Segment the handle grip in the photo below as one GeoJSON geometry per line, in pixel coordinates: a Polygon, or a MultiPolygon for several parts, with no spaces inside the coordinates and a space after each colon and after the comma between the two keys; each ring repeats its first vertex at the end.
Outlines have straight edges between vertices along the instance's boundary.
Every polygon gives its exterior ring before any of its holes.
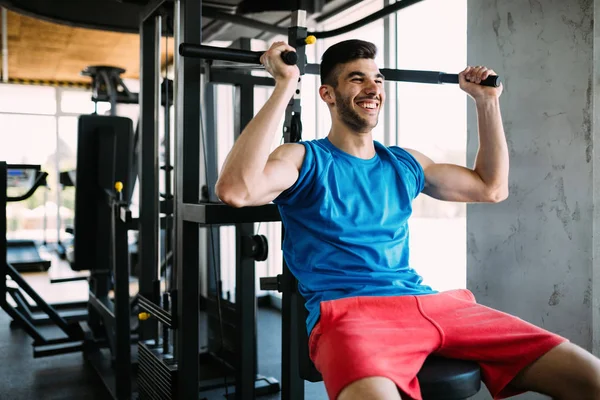
{"type": "MultiPolygon", "coordinates": [[[[438,73],[437,83],[448,83],[459,84],[459,74],[454,74],[438,73]]],[[[495,87],[499,87],[501,83],[501,78],[496,75],[491,75],[479,84],[483,86],[495,87]]]]}
{"type": "Polygon", "coordinates": [[[281,56],[284,62],[289,65],[295,65],[297,64],[298,58],[297,53],[293,51],[282,52],[281,56]]]}
{"type": "Polygon", "coordinates": [[[499,87],[501,82],[501,80],[499,76],[495,75],[490,75],[492,76],[488,76],[485,80],[482,80],[479,84],[483,86],[495,87],[499,87]]]}

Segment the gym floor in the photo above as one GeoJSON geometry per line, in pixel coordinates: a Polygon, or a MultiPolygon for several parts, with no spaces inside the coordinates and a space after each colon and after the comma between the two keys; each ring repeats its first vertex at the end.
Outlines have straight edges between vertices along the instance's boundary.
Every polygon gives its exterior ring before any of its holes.
{"type": "MultiPolygon", "coordinates": [[[[0,400],[28,400],[32,399],[57,400],[72,400],[76,399],[97,400],[109,399],[103,384],[91,367],[86,364],[81,353],[68,354],[36,359],[33,358],[32,339],[22,330],[9,327],[11,320],[4,311],[0,309],[0,352],[2,359],[0,366],[0,400]]],[[[261,308],[258,312],[258,340],[259,374],[274,378],[281,382],[281,314],[276,310],[261,308]]],[[[49,277],[72,276],[74,271],[55,258],[49,273],[24,273],[23,277],[49,302],[79,301],[86,299],[86,282],[78,282],[50,285],[49,277]]],[[[323,384],[305,382],[305,398],[312,400],[328,399],[323,384]]],[[[200,394],[199,398],[218,399],[225,399],[225,389],[220,389],[200,394]]],[[[47,327],[40,330],[49,337],[58,337],[58,329],[47,327]]],[[[259,397],[259,399],[274,400],[282,398],[280,394],[259,397]]]]}

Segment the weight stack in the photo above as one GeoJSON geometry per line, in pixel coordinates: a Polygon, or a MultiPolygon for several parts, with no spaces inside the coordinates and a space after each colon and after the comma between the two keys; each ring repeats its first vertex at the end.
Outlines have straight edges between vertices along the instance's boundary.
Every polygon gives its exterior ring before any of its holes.
{"type": "Polygon", "coordinates": [[[177,387],[177,363],[172,354],[164,354],[161,343],[157,344],[152,340],[138,343],[138,384],[139,400],[173,400],[177,399],[176,389],[177,387]]]}

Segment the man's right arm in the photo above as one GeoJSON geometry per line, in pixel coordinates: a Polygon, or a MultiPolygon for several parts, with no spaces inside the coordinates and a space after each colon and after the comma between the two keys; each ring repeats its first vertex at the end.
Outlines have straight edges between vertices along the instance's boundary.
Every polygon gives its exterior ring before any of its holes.
{"type": "Polygon", "coordinates": [[[275,43],[261,58],[262,63],[275,79],[276,84],[272,95],[257,114],[248,124],[232,148],[225,161],[215,188],[217,196],[224,202],[235,207],[266,204],[274,199],[282,192],[293,185],[298,178],[305,152],[304,146],[299,144],[284,144],[269,154],[277,128],[291,97],[293,96],[298,81],[299,71],[297,67],[286,65],[281,58],[282,51],[294,51],[293,48],[282,42],[275,43]]]}

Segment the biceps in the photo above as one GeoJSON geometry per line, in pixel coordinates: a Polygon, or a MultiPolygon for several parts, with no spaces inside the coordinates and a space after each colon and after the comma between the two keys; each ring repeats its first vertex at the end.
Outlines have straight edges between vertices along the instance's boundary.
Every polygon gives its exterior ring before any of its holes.
{"type": "Polygon", "coordinates": [[[485,196],[485,187],[484,183],[476,172],[472,170],[458,165],[450,164],[432,164],[425,169],[425,176],[426,182],[423,193],[437,199],[445,201],[466,202],[475,202],[482,201],[485,196]]]}

